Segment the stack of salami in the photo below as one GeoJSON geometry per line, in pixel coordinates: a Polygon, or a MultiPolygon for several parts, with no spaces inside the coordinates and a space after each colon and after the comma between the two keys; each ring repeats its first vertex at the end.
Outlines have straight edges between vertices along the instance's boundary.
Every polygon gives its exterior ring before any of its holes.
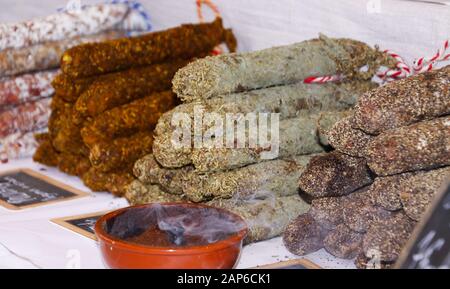
{"type": "MultiPolygon", "coordinates": [[[[132,30],[141,31],[148,28],[148,23],[144,17],[124,4],[102,4],[88,7],[78,10],[61,12],[39,19],[11,24],[1,24],[0,29],[0,150],[1,159],[4,163],[10,159],[31,156],[37,145],[34,134],[46,131],[50,110],[50,97],[55,93],[50,83],[57,73],[61,56],[66,49],[81,43],[101,41],[121,37],[132,30]]],[[[40,134],[37,139],[46,138],[40,134]]]]}
{"type": "Polygon", "coordinates": [[[206,56],[216,46],[225,41],[232,41],[230,49],[234,49],[234,37],[230,31],[223,28],[221,20],[217,20],[211,23],[185,25],[167,30],[138,36],[76,46],[66,51],[61,58],[61,72],[52,83],[55,90],[55,95],[51,105],[52,111],[49,123],[49,133],[42,138],[41,144],[34,156],[36,161],[52,166],[56,166],[64,172],[81,177],[86,185],[94,191],[108,191],[120,196],[125,186],[132,181],[132,168],[135,161],[145,155],[152,152],[153,129],[162,113],[174,107],[176,98],[170,89],[173,76],[178,69],[184,66],[192,59],[206,56]]]}
{"type": "Polygon", "coordinates": [[[347,39],[330,39],[324,36],[320,38],[282,47],[277,47],[255,52],[208,57],[192,62],[177,72],[173,80],[173,90],[184,103],[161,116],[156,128],[152,154],[146,156],[135,163],[134,173],[137,178],[128,188],[126,198],[133,204],[162,201],[180,201],[203,202],[231,210],[242,216],[249,223],[250,231],[246,243],[270,238],[279,235],[288,222],[300,213],[308,211],[309,205],[298,196],[297,180],[313,154],[323,152],[327,144],[325,133],[336,121],[348,115],[348,109],[354,105],[358,96],[374,86],[370,81],[372,71],[360,75],[358,68],[372,62],[389,64],[391,60],[363,43],[347,39]],[[234,131],[234,124],[243,119],[258,118],[261,114],[276,114],[279,118],[279,129],[274,134],[279,133],[279,152],[269,156],[265,153],[271,150],[270,145],[258,143],[253,132],[258,131],[258,121],[244,123],[243,140],[234,131]],[[341,73],[347,75],[345,83],[316,85],[303,84],[303,80],[312,75],[327,75],[341,73]],[[182,120],[190,123],[188,127],[189,140],[186,146],[178,146],[174,140],[180,127],[180,115],[182,120]],[[212,114],[224,120],[219,125],[208,118],[212,114]],[[233,118],[231,127],[225,126],[226,118],[232,114],[233,118]],[[238,147],[237,143],[252,143],[259,145],[238,147]],[[195,143],[199,139],[204,141],[199,147],[195,143]]]}
{"type": "Polygon", "coordinates": [[[417,223],[446,178],[450,177],[450,65],[441,69],[414,76],[385,85],[362,95],[358,102],[352,115],[336,123],[328,134],[328,140],[336,151],[313,158],[299,179],[300,188],[314,199],[310,210],[290,223],[284,233],[284,243],[293,254],[304,255],[323,248],[337,257],[350,259],[356,258],[355,263],[359,268],[372,267],[389,267],[395,262],[417,223]]]}

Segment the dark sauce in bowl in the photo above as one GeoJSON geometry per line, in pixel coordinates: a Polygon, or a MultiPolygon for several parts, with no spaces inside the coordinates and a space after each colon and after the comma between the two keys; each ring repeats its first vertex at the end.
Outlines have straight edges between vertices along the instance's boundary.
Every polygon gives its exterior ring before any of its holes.
{"type": "Polygon", "coordinates": [[[155,204],[149,207],[137,208],[126,211],[112,218],[105,223],[105,231],[110,235],[130,243],[147,246],[158,247],[181,247],[202,246],[214,243],[228,238],[242,230],[245,226],[242,222],[233,215],[228,214],[224,211],[210,207],[179,206],[174,205],[155,204]]]}

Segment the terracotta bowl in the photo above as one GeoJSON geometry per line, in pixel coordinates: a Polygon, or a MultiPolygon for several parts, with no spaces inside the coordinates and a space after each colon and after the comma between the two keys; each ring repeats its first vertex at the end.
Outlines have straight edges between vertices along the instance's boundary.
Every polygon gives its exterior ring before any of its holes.
{"type": "Polygon", "coordinates": [[[97,222],[95,226],[95,232],[99,241],[99,245],[104,262],[108,267],[116,269],[127,269],[131,268],[140,269],[144,268],[149,269],[230,269],[235,266],[239,258],[242,247],[243,241],[247,233],[247,227],[244,220],[239,216],[226,210],[201,204],[183,203],[164,203],[160,204],[150,204],[128,207],[111,212],[101,217],[97,222]],[[151,209],[160,205],[172,209],[194,210],[199,209],[210,211],[216,214],[223,214],[229,220],[236,223],[237,230],[223,238],[213,242],[202,245],[184,246],[178,246],[174,245],[169,246],[159,247],[147,244],[140,244],[124,240],[115,236],[108,231],[111,223],[114,223],[117,217],[126,214],[133,214],[141,209],[151,209]]]}

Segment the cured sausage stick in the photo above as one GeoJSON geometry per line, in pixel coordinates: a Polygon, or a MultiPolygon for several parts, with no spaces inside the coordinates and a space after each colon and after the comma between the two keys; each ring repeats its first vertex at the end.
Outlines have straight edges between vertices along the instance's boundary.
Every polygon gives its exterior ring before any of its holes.
{"type": "Polygon", "coordinates": [[[106,173],[98,171],[96,168],[92,167],[82,176],[83,183],[93,191],[108,191],[117,196],[122,196],[125,192],[128,185],[133,182],[133,178],[128,172],[124,171],[119,171],[106,173]]]}
{"type": "Polygon", "coordinates": [[[275,196],[287,196],[296,194],[298,191],[297,180],[312,156],[296,156],[291,158],[268,161],[225,172],[202,174],[196,173],[191,166],[175,169],[168,169],[160,166],[152,155],[147,155],[136,162],[134,169],[135,176],[143,183],[159,185],[165,192],[184,196],[191,201],[196,202],[207,201],[213,199],[220,198],[240,200],[263,199],[275,196]]]}
{"type": "Polygon", "coordinates": [[[103,31],[116,29],[127,30],[144,30],[148,28],[142,20],[135,17],[135,13],[130,13],[130,8],[124,4],[101,4],[97,5],[87,6],[80,10],[66,11],[50,15],[46,17],[12,24],[0,24],[0,50],[8,48],[19,48],[44,42],[61,40],[78,36],[96,34],[103,31]],[[128,21],[127,16],[133,16],[132,22],[128,21]]]}
{"type": "Polygon", "coordinates": [[[356,158],[333,151],[333,152],[313,157],[299,179],[299,188],[315,198],[324,197],[333,197],[347,195],[364,186],[373,182],[368,168],[366,162],[363,158],[356,158]]]}
{"type": "Polygon", "coordinates": [[[430,204],[433,197],[444,182],[447,177],[450,177],[450,167],[446,167],[428,171],[418,171],[410,173],[404,173],[391,176],[381,177],[376,178],[374,183],[369,187],[369,191],[373,196],[374,203],[389,210],[399,210],[403,208],[407,216],[416,221],[420,221],[420,219],[430,204]]]}
{"type": "Polygon", "coordinates": [[[132,205],[136,205],[149,203],[160,202],[180,202],[185,201],[181,196],[173,194],[168,193],[162,190],[160,186],[156,184],[152,184],[144,183],[138,180],[133,180],[126,188],[126,192],[124,196],[128,201],[132,205]]]}
{"type": "Polygon", "coordinates": [[[335,75],[341,73],[347,75],[350,80],[361,78],[367,80],[371,79],[376,68],[371,63],[392,65],[386,55],[358,41],[347,39],[331,39],[322,35],[319,39],[310,40],[290,45],[271,48],[253,52],[230,54],[204,58],[193,62],[178,71],[173,80],[173,91],[185,102],[189,102],[208,99],[222,95],[273,86],[301,82],[309,76],[335,75]],[[364,76],[358,75],[359,68],[367,64],[370,68],[364,76]]]}
{"type": "MultiPolygon", "coordinates": [[[[323,147],[319,140],[321,137],[318,128],[318,123],[320,119],[328,118],[331,122],[322,121],[322,124],[328,124],[328,130],[334,123],[331,121],[336,121],[348,115],[348,111],[330,112],[305,114],[301,116],[280,121],[279,126],[279,151],[273,151],[267,155],[263,154],[274,148],[273,145],[269,149],[259,144],[254,148],[205,148],[193,149],[191,157],[194,166],[198,172],[222,171],[242,167],[249,164],[258,163],[269,159],[280,158],[284,158],[296,155],[305,155],[315,153],[323,152],[323,147]]],[[[326,128],[322,127],[322,132],[326,131],[326,128]]],[[[257,140],[254,140],[257,144],[257,140]]],[[[272,145],[272,143],[267,144],[272,145]]]]}
{"type": "Polygon", "coordinates": [[[129,136],[139,131],[152,129],[156,124],[158,119],[162,113],[173,107],[174,97],[171,91],[164,91],[166,92],[156,93],[151,95],[134,101],[128,104],[114,108],[103,113],[96,118],[81,130],[83,140],[87,146],[91,148],[96,144],[102,142],[109,141],[117,137],[129,136]]]}
{"type": "Polygon", "coordinates": [[[159,185],[166,193],[178,195],[183,195],[183,183],[188,180],[188,176],[193,170],[193,166],[188,166],[180,168],[171,169],[162,167],[156,160],[152,154],[149,154],[139,159],[134,165],[133,172],[135,177],[137,177],[142,183],[146,184],[150,184],[159,185]]]}
{"type": "Polygon", "coordinates": [[[126,71],[99,76],[80,96],[76,101],[75,108],[78,114],[82,117],[94,117],[105,111],[132,101],[149,95],[153,93],[171,89],[171,80],[176,71],[189,62],[186,60],[177,60],[177,61],[138,68],[133,68],[126,71]]]}
{"type": "Polygon", "coordinates": [[[296,195],[298,192],[298,178],[306,167],[312,155],[307,156],[297,156],[290,158],[273,160],[251,165],[241,168],[229,171],[201,175],[194,173],[188,174],[188,178],[183,184],[183,192],[191,201],[198,202],[218,198],[231,198],[238,200],[264,199],[276,196],[283,196],[296,195]]]}
{"type": "Polygon", "coordinates": [[[36,71],[52,69],[59,67],[61,58],[65,50],[77,45],[90,42],[96,42],[123,37],[127,34],[123,31],[108,31],[97,34],[66,39],[41,43],[30,46],[19,48],[10,48],[0,51],[0,77],[9,76],[36,71]]]}
{"type": "Polygon", "coordinates": [[[443,115],[450,114],[450,65],[438,70],[428,72],[390,83],[386,85],[370,91],[362,95],[355,108],[355,115],[353,121],[354,126],[370,134],[378,134],[386,130],[400,127],[424,120],[428,120],[443,115]]]}
{"type": "Polygon", "coordinates": [[[35,151],[33,157],[33,161],[38,162],[45,165],[54,167],[58,165],[58,163],[59,153],[53,148],[51,137],[49,133],[45,133],[36,135],[35,134],[35,138],[38,143],[38,146],[35,151]]]}
{"type": "Polygon", "coordinates": [[[8,136],[0,141],[0,162],[5,163],[10,160],[24,158],[32,156],[38,146],[38,143],[35,138],[35,134],[46,130],[40,130],[23,133],[19,132],[8,136]]]}
{"type": "Polygon", "coordinates": [[[373,136],[367,134],[361,130],[352,127],[352,123],[353,117],[349,116],[335,123],[333,127],[327,133],[329,144],[338,151],[342,153],[347,154],[358,157],[365,157],[365,149],[368,144],[373,138],[373,136]]]}
{"type": "MultiPolygon", "coordinates": [[[[62,71],[73,78],[77,78],[84,77],[122,70],[132,67],[150,65],[176,59],[190,59],[197,56],[207,54],[217,45],[225,41],[230,37],[234,39],[230,31],[225,30],[222,25],[222,21],[219,18],[212,23],[198,24],[189,24],[159,32],[150,33],[145,35],[130,38],[126,38],[98,43],[83,44],[72,48],[66,51],[62,57],[61,66],[62,71]]],[[[231,51],[236,47],[230,47],[231,51]]]]}
{"type": "MultiPolygon", "coordinates": [[[[258,113],[279,113],[279,121],[321,111],[346,110],[353,106],[360,94],[376,86],[368,81],[353,81],[340,84],[329,83],[318,85],[296,84],[274,87],[239,93],[209,99],[201,103],[185,103],[162,115],[158,122],[155,131],[154,154],[160,164],[166,167],[181,167],[192,163],[191,159],[192,149],[184,146],[180,148],[174,147],[171,141],[174,130],[172,122],[177,114],[188,115],[192,122],[197,114],[195,109],[200,110],[205,114],[212,113],[225,117],[227,113],[237,114],[258,113]]],[[[201,131],[202,135],[209,127],[205,123],[201,131]]],[[[191,131],[194,137],[198,137],[195,131],[191,131]]]]}
{"type": "Polygon", "coordinates": [[[366,156],[369,167],[377,174],[383,176],[424,169],[431,169],[447,165],[450,165],[450,115],[432,120],[422,122],[399,128],[386,131],[376,137],[367,145],[366,156]]]}
{"type": "Polygon", "coordinates": [[[119,167],[127,166],[129,164],[133,163],[143,156],[151,152],[151,149],[153,141],[153,133],[144,131],[143,132],[139,132],[129,137],[118,138],[110,142],[100,143],[96,144],[91,148],[89,158],[93,166],[98,170],[104,172],[111,171],[119,167]]]}
{"type": "Polygon", "coordinates": [[[47,127],[51,109],[50,110],[50,105],[51,99],[47,98],[34,102],[26,103],[14,108],[4,111],[0,113],[0,138],[3,138],[11,134],[19,132],[23,133],[40,129],[47,127]]]}
{"type": "Polygon", "coordinates": [[[17,105],[22,103],[35,101],[41,98],[49,97],[54,93],[54,89],[52,87],[51,82],[53,78],[57,73],[57,71],[42,71],[44,72],[39,72],[1,79],[0,82],[0,108],[7,106],[17,105]]]}
{"type": "Polygon", "coordinates": [[[279,197],[275,197],[262,200],[253,200],[246,202],[230,199],[217,199],[207,203],[209,205],[229,210],[241,216],[246,221],[249,230],[248,234],[244,240],[244,243],[247,244],[272,238],[281,235],[288,224],[299,214],[306,213],[310,206],[298,195],[290,195],[292,196],[279,197]]]}

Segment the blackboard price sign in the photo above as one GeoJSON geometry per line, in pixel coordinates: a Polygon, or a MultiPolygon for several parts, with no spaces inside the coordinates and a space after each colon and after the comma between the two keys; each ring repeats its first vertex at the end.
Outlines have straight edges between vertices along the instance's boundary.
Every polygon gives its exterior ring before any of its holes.
{"type": "Polygon", "coordinates": [[[13,210],[17,210],[45,205],[52,203],[64,201],[82,197],[87,195],[87,193],[82,192],[68,186],[32,170],[28,169],[21,169],[18,170],[0,173],[0,205],[13,210]]]}
{"type": "Polygon", "coordinates": [[[450,269],[450,179],[445,184],[443,188],[436,196],[428,211],[415,230],[410,241],[402,253],[395,268],[412,269],[450,269]]]}
{"type": "Polygon", "coordinates": [[[104,212],[99,212],[74,216],[60,218],[52,219],[51,222],[59,225],[69,230],[89,238],[95,240],[96,240],[94,229],[95,224],[98,219],[105,214],[109,212],[106,211],[104,212]]]}

